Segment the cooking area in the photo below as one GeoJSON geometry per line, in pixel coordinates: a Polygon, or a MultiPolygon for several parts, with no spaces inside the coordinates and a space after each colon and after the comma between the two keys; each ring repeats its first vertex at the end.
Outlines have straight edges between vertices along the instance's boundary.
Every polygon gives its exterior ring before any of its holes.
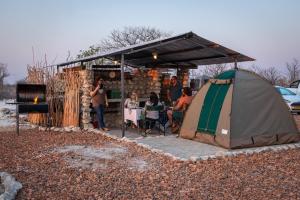
{"type": "Polygon", "coordinates": [[[49,119],[47,114],[48,112],[48,104],[46,101],[46,85],[42,84],[26,84],[19,83],[16,87],[16,101],[14,102],[9,103],[11,104],[15,104],[16,106],[16,131],[19,136],[19,114],[23,114],[25,113],[29,114],[33,113],[41,115],[42,117],[47,119],[46,124],[48,123],[49,119]]]}

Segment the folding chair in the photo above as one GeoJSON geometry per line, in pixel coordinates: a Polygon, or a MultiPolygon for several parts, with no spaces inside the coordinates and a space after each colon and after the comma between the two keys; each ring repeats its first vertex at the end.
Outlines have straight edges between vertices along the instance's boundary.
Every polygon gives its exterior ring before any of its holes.
{"type": "MultiPolygon", "coordinates": [[[[146,106],[144,117],[144,127],[145,129],[148,123],[151,130],[155,126],[157,122],[164,127],[164,131],[163,132],[165,136],[165,125],[167,122],[167,115],[165,110],[164,112],[164,106],[162,105],[159,105],[155,106],[146,106]],[[149,115],[148,115],[151,111],[153,115],[154,113],[152,112],[158,112],[154,115],[158,115],[153,118],[149,117],[149,115]],[[153,125],[153,127],[150,126],[153,125]]],[[[159,128],[159,134],[161,131],[160,126],[159,128]]]]}

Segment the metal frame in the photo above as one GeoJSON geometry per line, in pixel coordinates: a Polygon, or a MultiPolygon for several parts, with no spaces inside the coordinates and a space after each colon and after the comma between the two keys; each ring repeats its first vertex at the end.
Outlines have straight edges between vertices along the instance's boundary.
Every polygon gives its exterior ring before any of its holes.
{"type": "MultiPolygon", "coordinates": [[[[239,62],[248,61],[253,61],[254,59],[234,51],[230,49],[201,37],[196,34],[192,32],[182,34],[166,38],[154,40],[140,44],[133,45],[110,51],[101,53],[96,55],[83,58],[61,63],[54,65],[46,66],[48,67],[53,66],[57,66],[57,68],[78,63],[82,64],[88,62],[102,58],[110,59],[115,60],[120,60],[121,54],[127,54],[129,61],[132,54],[138,53],[145,50],[150,51],[155,51],[155,49],[165,46],[171,43],[175,43],[178,41],[182,41],[187,40],[195,45],[183,47],[183,49],[175,50],[171,50],[168,52],[159,52],[159,54],[164,55],[171,55],[179,53],[194,51],[200,51],[204,49],[208,51],[213,52],[217,55],[222,55],[227,58],[226,63],[230,63],[232,61],[231,59],[227,60],[232,56],[237,56],[236,58],[239,62]]],[[[137,56],[140,57],[148,57],[148,55],[137,56]]],[[[207,63],[210,64],[217,64],[215,63],[207,63]]],[[[128,65],[133,64],[129,62],[128,65]]]]}
{"type": "Polygon", "coordinates": [[[19,135],[19,106],[20,105],[16,104],[16,130],[18,137],[19,135]]]}
{"type": "Polygon", "coordinates": [[[122,137],[126,136],[125,135],[125,130],[124,117],[125,119],[124,114],[124,109],[125,93],[124,88],[125,90],[124,79],[124,54],[122,54],[121,57],[121,105],[122,121],[122,137]]]}

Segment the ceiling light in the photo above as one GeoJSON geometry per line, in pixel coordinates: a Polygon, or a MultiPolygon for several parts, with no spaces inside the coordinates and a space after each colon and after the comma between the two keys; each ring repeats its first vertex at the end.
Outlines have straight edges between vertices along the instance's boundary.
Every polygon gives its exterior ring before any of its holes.
{"type": "Polygon", "coordinates": [[[154,59],[156,60],[158,57],[158,55],[155,51],[153,54],[152,52],[153,58],[154,59]]]}

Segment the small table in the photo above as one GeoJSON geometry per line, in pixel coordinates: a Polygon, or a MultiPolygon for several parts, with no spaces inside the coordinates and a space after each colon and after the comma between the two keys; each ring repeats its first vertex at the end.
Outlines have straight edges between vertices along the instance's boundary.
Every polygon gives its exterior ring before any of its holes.
{"type": "Polygon", "coordinates": [[[127,120],[131,121],[138,127],[139,127],[139,123],[138,122],[141,118],[142,110],[144,109],[140,108],[136,108],[132,109],[125,108],[124,111],[124,122],[128,121],[127,120]]]}

